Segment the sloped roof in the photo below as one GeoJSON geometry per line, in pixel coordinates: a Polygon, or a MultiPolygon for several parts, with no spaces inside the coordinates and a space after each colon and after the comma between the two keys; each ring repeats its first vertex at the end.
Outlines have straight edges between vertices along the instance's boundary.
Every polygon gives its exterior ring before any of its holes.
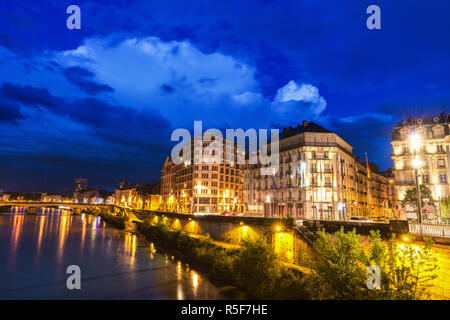
{"type": "Polygon", "coordinates": [[[292,136],[307,132],[324,133],[335,133],[313,122],[312,121],[308,123],[305,120],[301,126],[300,124],[295,127],[291,127],[285,128],[283,130],[280,134],[280,139],[283,139],[292,136]]]}

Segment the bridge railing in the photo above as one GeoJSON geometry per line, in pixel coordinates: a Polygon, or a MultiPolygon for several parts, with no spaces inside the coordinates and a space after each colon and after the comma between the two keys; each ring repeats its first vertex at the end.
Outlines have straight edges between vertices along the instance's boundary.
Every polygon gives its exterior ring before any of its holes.
{"type": "Polygon", "coordinates": [[[413,222],[409,222],[409,231],[413,234],[430,236],[445,237],[450,237],[450,225],[434,224],[421,224],[413,222]]]}

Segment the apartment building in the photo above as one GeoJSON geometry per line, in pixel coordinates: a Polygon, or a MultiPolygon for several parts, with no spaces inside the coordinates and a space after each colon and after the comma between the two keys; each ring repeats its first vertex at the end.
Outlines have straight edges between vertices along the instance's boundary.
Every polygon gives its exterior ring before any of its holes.
{"type": "MultiPolygon", "coordinates": [[[[391,157],[394,163],[394,168],[393,172],[395,180],[395,187],[394,192],[399,202],[403,200],[408,189],[412,188],[416,186],[416,173],[417,175],[418,183],[426,186],[430,189],[433,199],[425,199],[431,201],[426,209],[431,213],[434,213],[438,205],[432,202],[448,197],[450,193],[448,181],[449,173],[450,149],[450,114],[442,113],[439,116],[413,119],[412,117],[406,120],[399,122],[392,132],[392,139],[391,143],[393,151],[391,157]]],[[[405,208],[402,208],[404,215],[407,215],[405,208]]]]}
{"type": "Polygon", "coordinates": [[[239,213],[243,212],[243,174],[244,164],[238,162],[238,156],[244,158],[245,152],[239,151],[236,145],[231,141],[224,139],[208,139],[204,136],[200,143],[200,147],[196,151],[194,148],[195,139],[191,139],[189,143],[191,146],[189,154],[185,155],[184,159],[189,159],[192,161],[186,161],[179,164],[175,164],[171,157],[167,157],[161,171],[161,194],[163,198],[163,209],[167,211],[172,211],[184,213],[221,213],[226,212],[235,213],[239,213]],[[219,142],[223,149],[221,163],[213,162],[210,153],[206,150],[214,142],[219,142]],[[230,149],[226,148],[227,143],[230,145],[230,149]],[[231,149],[232,153],[226,151],[231,149]]]}
{"type": "Polygon", "coordinates": [[[284,129],[279,138],[279,170],[271,175],[261,175],[261,164],[246,164],[244,191],[245,211],[251,215],[258,215],[266,217],[285,217],[289,215],[297,218],[338,220],[357,215],[362,216],[387,216],[389,212],[388,187],[388,179],[377,173],[371,173],[369,179],[366,166],[354,155],[352,146],[347,143],[343,138],[313,122],[304,121],[301,125],[284,129]]]}

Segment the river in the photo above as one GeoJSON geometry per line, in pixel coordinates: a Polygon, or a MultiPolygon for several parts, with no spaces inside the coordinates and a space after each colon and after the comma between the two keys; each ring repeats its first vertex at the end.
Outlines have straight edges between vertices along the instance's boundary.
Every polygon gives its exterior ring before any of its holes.
{"type": "Polygon", "coordinates": [[[153,244],[136,235],[109,227],[97,217],[86,215],[73,215],[68,211],[57,209],[42,209],[35,215],[28,215],[19,207],[7,213],[0,214],[0,299],[217,299],[224,299],[219,290],[204,277],[184,264],[170,256],[159,253],[153,244]],[[66,270],[69,265],[78,265],[81,271],[81,289],[68,290],[66,283],[68,276],[66,270]]]}

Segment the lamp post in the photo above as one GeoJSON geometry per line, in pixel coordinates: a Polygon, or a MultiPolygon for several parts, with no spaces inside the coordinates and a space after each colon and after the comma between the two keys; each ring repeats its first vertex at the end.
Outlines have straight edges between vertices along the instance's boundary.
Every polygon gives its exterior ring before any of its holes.
{"type": "Polygon", "coordinates": [[[437,187],[437,194],[439,201],[438,199],[439,203],[439,223],[442,223],[442,214],[441,199],[442,195],[441,194],[441,189],[439,185],[437,187]]]}
{"type": "Polygon", "coordinates": [[[422,140],[420,136],[420,135],[415,132],[413,132],[410,136],[410,143],[411,149],[415,152],[416,156],[412,164],[413,164],[415,176],[417,193],[418,211],[418,218],[419,222],[420,234],[422,237],[422,203],[420,187],[419,180],[419,170],[422,165],[422,163],[418,155],[419,149],[421,148],[422,144],[422,140]]]}
{"type": "Polygon", "coordinates": [[[422,222],[422,203],[420,186],[419,181],[419,173],[418,173],[420,166],[421,168],[421,163],[420,159],[416,157],[417,158],[413,160],[413,164],[415,173],[416,186],[417,192],[418,212],[418,218],[420,225],[422,222]]]}
{"type": "MultiPolygon", "coordinates": [[[[271,203],[271,198],[269,194],[267,194],[266,197],[266,203],[268,204],[270,212],[271,210],[272,212],[271,203]]],[[[269,211],[268,213],[267,211],[267,215],[270,215],[269,211]]]]}

